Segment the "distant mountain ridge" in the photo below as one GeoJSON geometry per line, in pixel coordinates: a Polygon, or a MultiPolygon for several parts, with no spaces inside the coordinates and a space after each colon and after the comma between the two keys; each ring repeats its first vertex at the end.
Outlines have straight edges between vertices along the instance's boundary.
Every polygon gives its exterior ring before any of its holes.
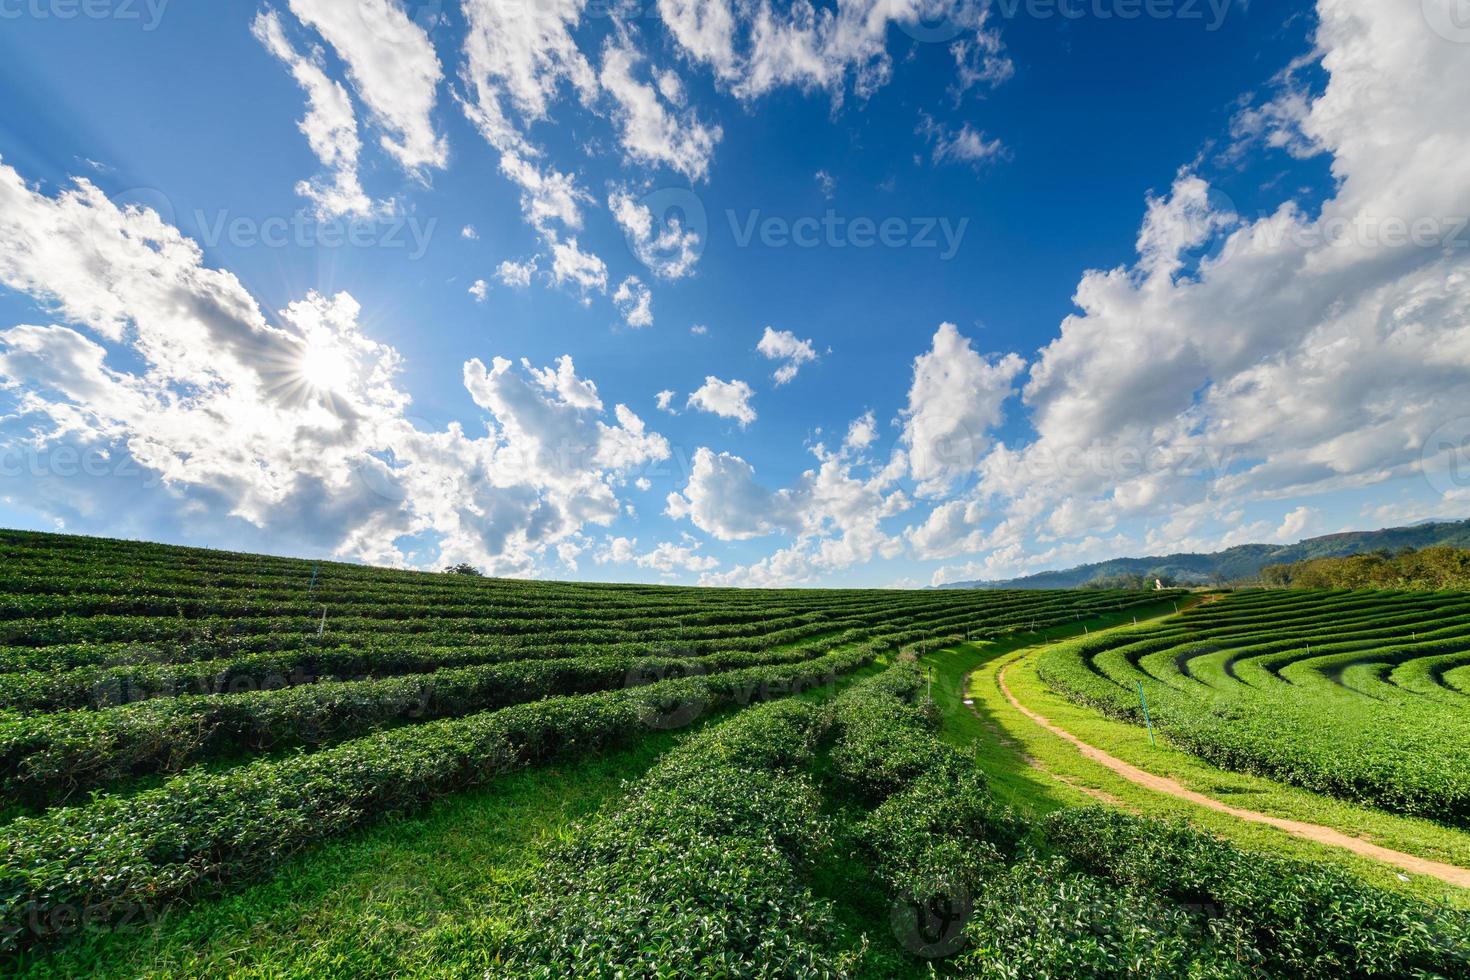
{"type": "Polygon", "coordinates": [[[1194,553],[1114,559],[1000,581],[970,581],[939,586],[945,589],[1059,589],[1078,588],[1096,580],[1123,575],[1142,575],[1149,578],[1168,577],[1185,584],[1209,584],[1253,579],[1266,566],[1326,557],[1336,557],[1381,550],[1395,551],[1442,545],[1470,548],[1470,520],[1451,522],[1425,522],[1414,525],[1369,531],[1343,532],[1305,539],[1292,545],[1247,544],[1212,553],[1194,553]]]}

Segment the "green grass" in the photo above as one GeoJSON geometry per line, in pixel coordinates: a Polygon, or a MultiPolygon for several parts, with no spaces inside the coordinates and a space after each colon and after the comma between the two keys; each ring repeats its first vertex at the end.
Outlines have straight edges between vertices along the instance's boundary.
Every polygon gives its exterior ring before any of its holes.
{"type": "Polygon", "coordinates": [[[1186,819],[1196,826],[1252,850],[1339,864],[1373,884],[1470,909],[1470,892],[1433,879],[1414,875],[1404,882],[1397,870],[1331,846],[1320,845],[1139,787],[1080,754],[1075,747],[1031,722],[1007,701],[995,681],[1001,667],[1020,660],[1007,674],[1008,685],[1021,702],[1077,737],[1147,771],[1174,778],[1187,787],[1242,808],[1331,827],[1398,850],[1470,868],[1470,833],[1423,820],[1384,813],[1257,777],[1220,770],[1163,742],[1151,747],[1144,729],[1106,718],[1049,690],[1037,676],[1031,655],[1037,643],[1081,634],[1072,628],[1041,637],[1020,637],[1004,642],[969,644],[930,654],[923,661],[934,668],[935,697],[943,713],[945,738],[973,752],[997,798],[1032,818],[1065,806],[1097,803],[1084,789],[1103,793],[1123,807],[1145,815],[1186,819]],[[979,719],[962,703],[972,697],[979,719]],[[972,677],[967,691],[962,684],[966,676],[972,677]]]}
{"type": "Polygon", "coordinates": [[[1154,723],[1174,744],[1223,769],[1255,774],[1356,803],[1470,829],[1470,700],[1439,680],[1432,667],[1463,663],[1470,654],[1470,595],[1463,593],[1341,591],[1239,592],[1161,623],[1055,647],[1038,657],[1038,671],[1049,686],[1077,702],[1142,727],[1137,689],[1146,689],[1154,723]]]}
{"type": "Polygon", "coordinates": [[[53,954],[30,954],[19,962],[21,977],[129,976],[354,977],[393,975],[423,967],[418,950],[435,925],[487,907],[534,870],[543,844],[622,797],[624,781],[637,778],[687,733],[653,735],[627,750],[507,775],[486,788],[456,795],[417,815],[393,820],[325,844],[283,866],[270,880],[166,914],[156,926],[133,933],[84,933],[53,954]]]}

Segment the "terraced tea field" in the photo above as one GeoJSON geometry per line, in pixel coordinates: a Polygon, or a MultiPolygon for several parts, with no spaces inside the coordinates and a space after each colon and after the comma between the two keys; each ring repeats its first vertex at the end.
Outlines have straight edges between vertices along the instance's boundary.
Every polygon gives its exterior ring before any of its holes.
{"type": "Polygon", "coordinates": [[[1116,717],[1145,723],[1141,690],[1156,729],[1174,743],[1220,767],[1262,775],[1336,797],[1461,826],[1470,825],[1470,595],[1460,593],[1338,591],[1267,591],[1236,594],[1198,606],[1154,625],[1059,647],[1040,656],[1040,676],[1058,691],[1116,717]]]}
{"type": "MultiPolygon", "coordinates": [[[[1066,626],[1074,631],[1160,613],[1174,593],[744,591],[489,580],[48,535],[0,532],[0,970],[40,976],[926,976],[932,964],[945,976],[1454,976],[1470,955],[1466,917],[1370,886],[1334,868],[1252,854],[1188,828],[1092,808],[1030,819],[996,803],[969,753],[941,740],[928,676],[914,656],[1066,626]],[[409,887],[373,876],[401,850],[426,876],[409,887]]],[[[1222,616],[1223,602],[1182,619],[1222,616]]]]}

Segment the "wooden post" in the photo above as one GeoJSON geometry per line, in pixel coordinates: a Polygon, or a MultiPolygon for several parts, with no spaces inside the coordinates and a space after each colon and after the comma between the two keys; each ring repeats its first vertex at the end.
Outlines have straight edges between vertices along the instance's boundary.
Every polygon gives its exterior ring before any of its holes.
{"type": "Polygon", "coordinates": [[[1151,746],[1156,745],[1155,738],[1148,709],[1142,681],[1140,680],[1138,684],[1141,702],[1148,730],[1151,746]]]}

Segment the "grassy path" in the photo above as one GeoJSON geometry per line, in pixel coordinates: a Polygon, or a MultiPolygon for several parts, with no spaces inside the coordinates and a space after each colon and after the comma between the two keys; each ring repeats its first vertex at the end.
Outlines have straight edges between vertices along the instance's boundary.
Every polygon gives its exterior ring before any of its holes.
{"type": "MultiPolygon", "coordinates": [[[[1109,720],[1050,691],[1036,674],[1033,655],[1050,642],[1065,641],[1084,634],[1080,625],[996,643],[966,644],[930,655],[925,662],[933,668],[934,696],[944,716],[946,739],[973,751],[978,765],[987,773],[996,795],[1025,814],[1036,815],[1064,806],[1102,802],[1152,816],[1178,818],[1251,849],[1338,864],[1379,885],[1470,909],[1470,891],[1430,874],[1408,874],[1379,860],[1325,843],[1294,836],[1271,824],[1243,820],[1229,810],[1249,811],[1276,820],[1312,824],[1361,842],[1457,869],[1470,868],[1470,833],[1424,820],[1398,816],[1317,795],[1257,777],[1223,771],[1160,741],[1152,747],[1143,728],[1109,720]],[[1148,776],[1165,779],[1221,808],[1153,790],[1084,755],[1072,741],[1028,717],[1027,710],[1084,744],[1106,747],[1108,756],[1148,776]],[[1002,671],[1013,701],[1001,687],[1002,671]]],[[[1131,615],[1088,622],[1089,631],[1131,626],[1131,615]]],[[[1146,612],[1157,617],[1174,610],[1169,605],[1146,612]]]]}
{"type": "Polygon", "coordinates": [[[1324,826],[1276,817],[1233,806],[1187,788],[1172,778],[1156,775],[1125,762],[1078,738],[1020,703],[1006,684],[1006,672],[1016,665],[1013,661],[997,673],[997,682],[1000,690],[1011,704],[1039,726],[1071,743],[1086,757],[1117,773],[1135,785],[1193,803],[1250,822],[1268,825],[1299,838],[1348,850],[1416,874],[1433,877],[1462,888],[1470,888],[1470,869],[1435,861],[1387,848],[1324,826]]]}

